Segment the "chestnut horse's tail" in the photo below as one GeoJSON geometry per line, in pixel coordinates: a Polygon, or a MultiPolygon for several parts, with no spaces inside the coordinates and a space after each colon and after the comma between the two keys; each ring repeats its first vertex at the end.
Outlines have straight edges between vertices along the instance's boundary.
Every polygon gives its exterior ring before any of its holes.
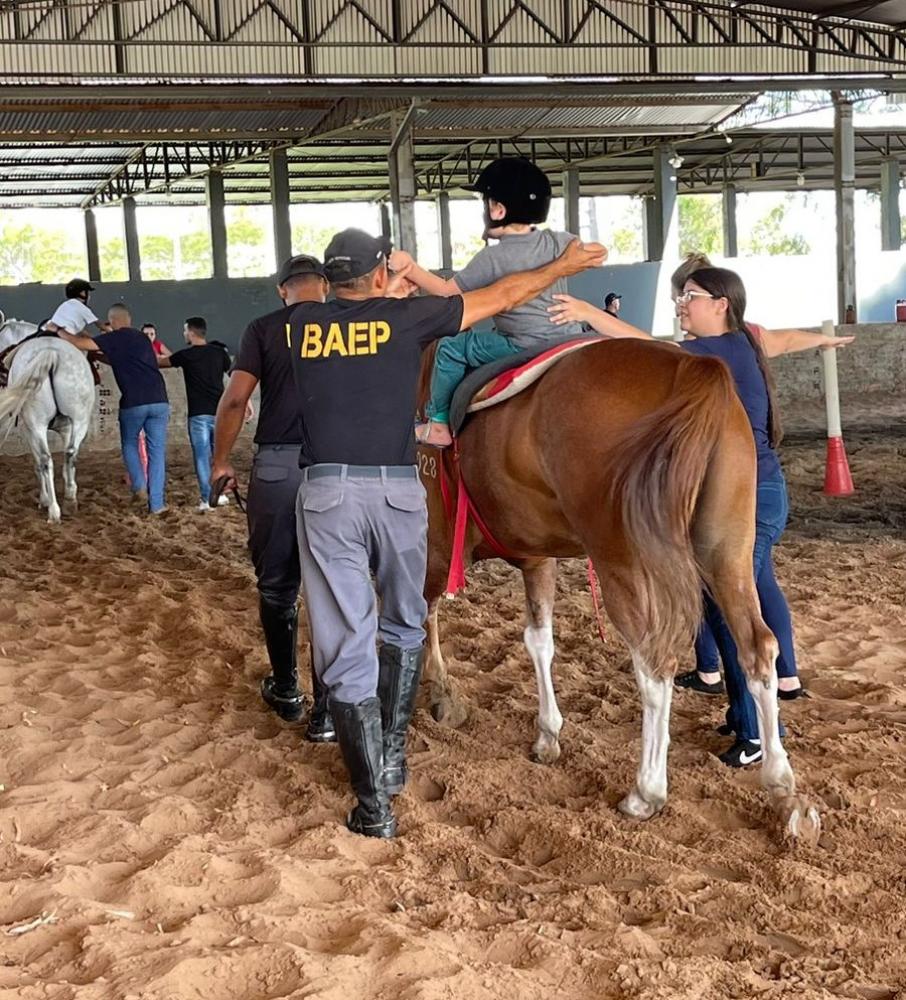
{"type": "Polygon", "coordinates": [[[694,511],[710,460],[733,405],[739,406],[730,371],[718,359],[683,356],[677,369],[671,397],[664,405],[634,423],[616,443],[610,474],[615,513],[632,557],[630,586],[637,600],[638,648],[655,673],[672,672],[678,648],[691,644],[702,617],[701,577],[694,552],[691,534],[694,511]]]}

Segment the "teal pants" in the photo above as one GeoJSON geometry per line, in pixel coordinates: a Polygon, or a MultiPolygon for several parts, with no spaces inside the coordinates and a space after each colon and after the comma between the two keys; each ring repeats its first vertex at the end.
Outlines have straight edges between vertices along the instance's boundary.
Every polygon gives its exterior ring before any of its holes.
{"type": "Polygon", "coordinates": [[[427,415],[430,420],[442,423],[448,423],[450,406],[456,388],[469,370],[520,352],[524,349],[517,346],[508,338],[497,333],[468,331],[452,337],[443,337],[438,343],[431,381],[431,395],[427,408],[427,415]]]}

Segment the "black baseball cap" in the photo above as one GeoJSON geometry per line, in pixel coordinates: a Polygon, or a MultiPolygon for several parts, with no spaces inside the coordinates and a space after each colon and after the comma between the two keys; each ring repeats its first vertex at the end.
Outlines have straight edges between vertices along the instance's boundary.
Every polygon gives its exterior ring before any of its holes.
{"type": "Polygon", "coordinates": [[[277,277],[277,284],[282,285],[293,277],[307,275],[315,275],[325,277],[324,268],[320,261],[314,256],[305,254],[300,254],[287,259],[280,268],[277,277]]]}
{"type": "Polygon", "coordinates": [[[327,278],[331,283],[350,281],[369,273],[390,253],[392,245],[390,240],[383,236],[375,237],[359,229],[349,228],[336,234],[329,243],[324,253],[324,271],[327,278]]]}
{"type": "Polygon", "coordinates": [[[614,292],[609,292],[604,299],[604,303],[605,307],[609,306],[613,301],[622,299],[622,295],[618,293],[614,292]]]}

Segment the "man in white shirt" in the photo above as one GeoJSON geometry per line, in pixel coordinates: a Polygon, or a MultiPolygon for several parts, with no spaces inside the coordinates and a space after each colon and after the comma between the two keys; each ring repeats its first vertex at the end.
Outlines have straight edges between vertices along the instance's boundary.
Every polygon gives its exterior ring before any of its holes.
{"type": "Polygon", "coordinates": [[[63,329],[74,335],[81,335],[88,325],[95,324],[102,332],[110,332],[110,323],[100,321],[88,306],[90,294],[94,289],[86,280],[77,278],[69,282],[65,288],[66,300],[58,306],[51,318],[43,324],[43,329],[53,332],[63,329]]]}

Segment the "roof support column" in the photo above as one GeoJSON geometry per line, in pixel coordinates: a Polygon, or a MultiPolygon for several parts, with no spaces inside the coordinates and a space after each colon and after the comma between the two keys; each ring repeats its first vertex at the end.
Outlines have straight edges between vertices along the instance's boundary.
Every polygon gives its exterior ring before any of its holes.
{"type": "Polygon", "coordinates": [[[391,127],[392,139],[388,153],[388,166],[392,212],[394,246],[417,256],[415,213],[416,182],[415,177],[411,122],[415,109],[414,103],[404,114],[391,115],[391,127]]]}
{"type": "Polygon", "coordinates": [[[292,236],[289,211],[290,199],[290,190],[287,154],[285,149],[272,149],[269,154],[270,178],[275,255],[277,268],[292,255],[292,236]]]}
{"type": "Polygon", "coordinates": [[[227,278],[228,274],[224,184],[223,175],[220,171],[211,171],[205,178],[210,238],[214,278],[227,278]]]}
{"type": "Polygon", "coordinates": [[[854,322],[856,317],[855,231],[854,216],[855,173],[855,153],[852,103],[841,97],[839,93],[834,93],[834,174],[837,236],[836,245],[838,304],[838,322],[844,323],[850,310],[854,322]]]}
{"type": "Polygon", "coordinates": [[[678,250],[675,216],[677,185],[674,169],[668,161],[669,151],[667,146],[659,144],[653,152],[654,196],[646,199],[643,235],[644,254],[648,261],[661,261],[667,256],[675,256],[678,250]],[[676,252],[670,253],[671,244],[677,244],[676,252]]]}
{"type": "Polygon", "coordinates": [[[562,173],[562,190],[564,202],[564,215],[566,231],[576,236],[580,234],[580,180],[578,168],[567,168],[562,173]]]}
{"type": "Polygon", "coordinates": [[[381,229],[382,236],[388,240],[392,240],[392,230],[390,216],[390,211],[387,202],[382,201],[379,205],[381,229]]]}
{"type": "Polygon", "coordinates": [[[141,262],[140,249],[137,229],[136,206],[133,196],[126,196],[122,202],[127,265],[129,281],[141,281],[141,262]]]}
{"type": "Polygon", "coordinates": [[[101,277],[96,219],[93,211],[90,207],[84,211],[84,220],[86,244],[88,271],[88,281],[93,282],[99,282],[101,277]]]}
{"type": "Polygon", "coordinates": [[[896,158],[890,157],[883,160],[881,166],[881,231],[882,251],[898,251],[901,247],[901,220],[899,200],[900,190],[900,171],[899,164],[896,158]]]}
{"type": "Polygon", "coordinates": [[[738,257],[738,241],[736,203],[736,187],[730,183],[723,186],[722,195],[723,254],[726,258],[738,257]]]}
{"type": "Polygon", "coordinates": [[[437,226],[439,245],[439,256],[441,269],[452,270],[452,241],[449,196],[448,192],[442,191],[436,196],[437,226]]]}

